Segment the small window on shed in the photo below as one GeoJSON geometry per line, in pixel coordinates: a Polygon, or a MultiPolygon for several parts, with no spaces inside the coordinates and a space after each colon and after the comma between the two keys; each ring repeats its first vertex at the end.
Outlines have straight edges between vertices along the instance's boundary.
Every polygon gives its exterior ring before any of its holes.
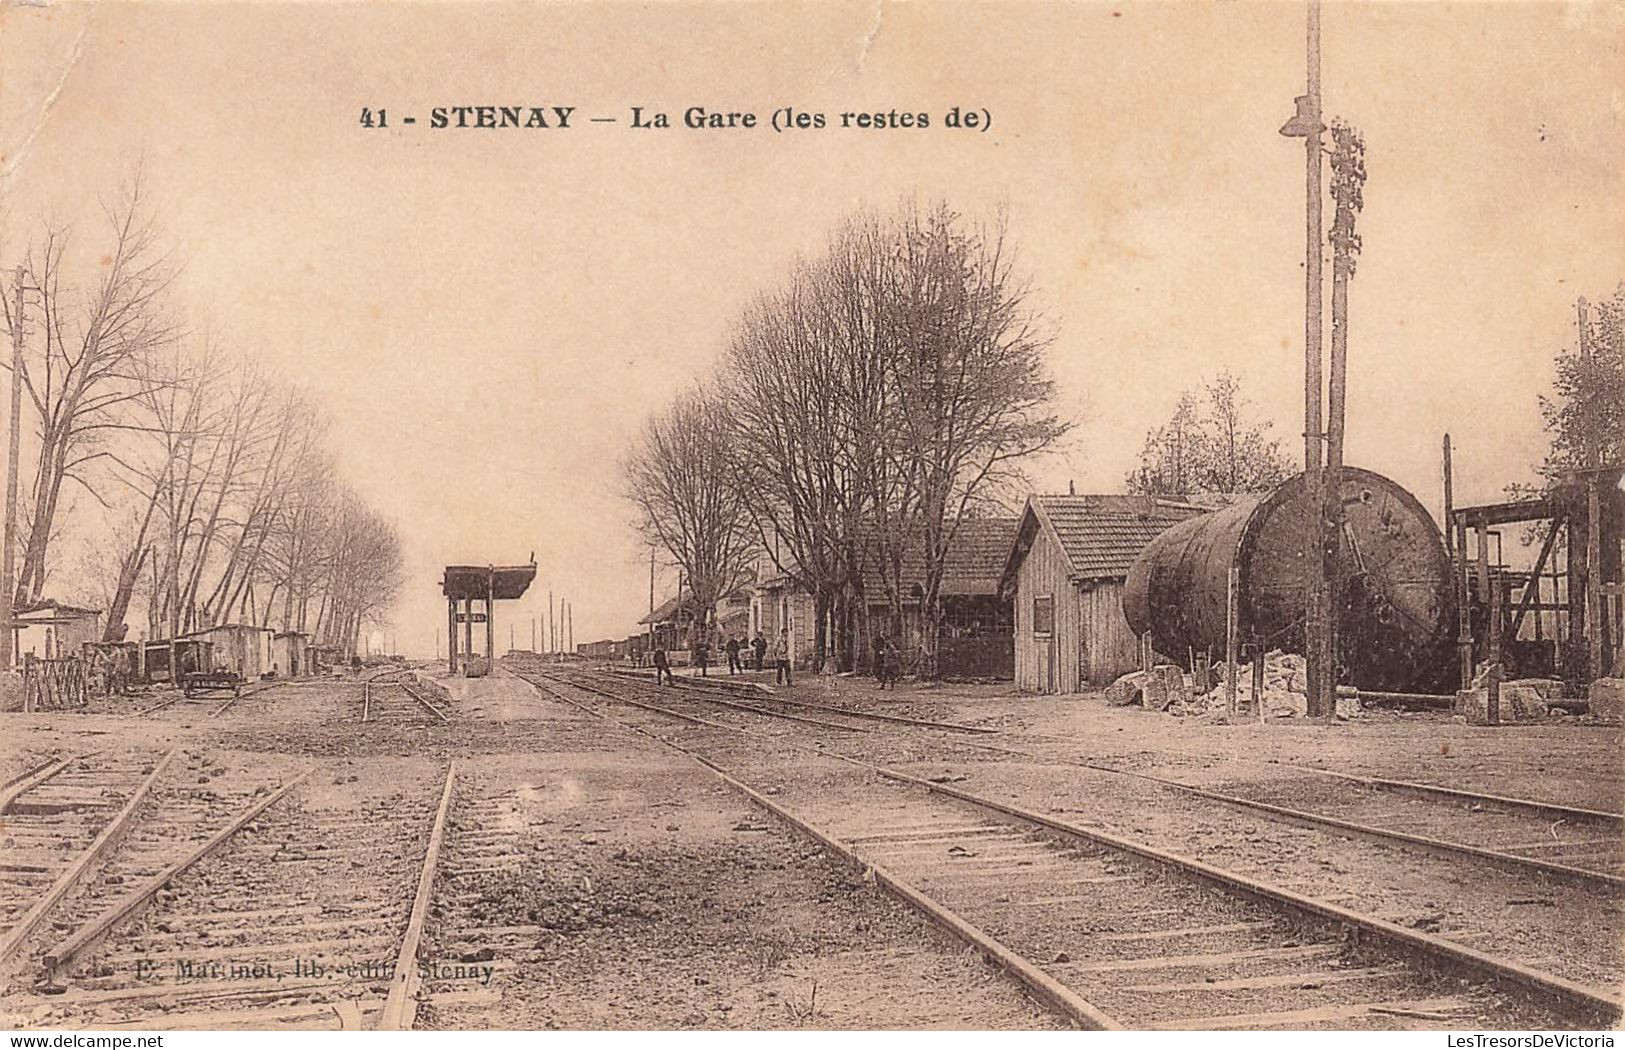
{"type": "Polygon", "coordinates": [[[1054,600],[1052,594],[1043,596],[1035,596],[1033,603],[1033,621],[1032,630],[1035,635],[1047,635],[1053,632],[1054,614],[1054,600]]]}

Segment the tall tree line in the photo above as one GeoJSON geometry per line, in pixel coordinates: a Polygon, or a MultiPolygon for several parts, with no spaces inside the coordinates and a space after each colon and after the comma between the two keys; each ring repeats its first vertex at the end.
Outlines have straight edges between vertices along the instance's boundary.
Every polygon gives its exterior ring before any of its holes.
{"type": "MultiPolygon", "coordinates": [[[[1050,447],[1070,429],[1054,412],[1046,355],[1053,338],[1033,305],[1002,218],[977,224],[941,203],[852,216],[837,230],[822,255],[795,263],[783,283],[758,293],[731,326],[716,382],[686,394],[662,419],[672,421],[694,400],[711,406],[705,462],[716,463],[735,498],[716,504],[716,529],[741,537],[813,597],[816,659],[833,654],[850,667],[857,635],[868,635],[870,605],[889,607],[889,631],[900,631],[904,605],[918,602],[922,618],[922,672],[934,676],[942,611],[939,595],[946,555],[964,519],[986,511],[1011,493],[1025,459],[1050,447]],[[923,578],[904,578],[904,564],[923,564],[923,578]],[[865,594],[869,578],[879,578],[884,595],[865,594]]],[[[738,580],[739,572],[656,524],[648,496],[651,476],[693,470],[699,457],[681,467],[647,435],[627,455],[622,471],[645,532],[695,579],[710,575],[738,580]]]]}
{"type": "Polygon", "coordinates": [[[334,473],[322,411],[305,393],[259,365],[187,330],[170,305],[168,293],[177,265],[164,251],[138,183],[104,211],[104,229],[76,253],[71,229],[50,225],[31,243],[21,263],[24,315],[14,316],[14,272],[0,274],[8,334],[21,337],[26,441],[33,445],[19,518],[19,568],[12,597],[16,610],[28,609],[53,594],[53,573],[68,562],[56,548],[64,543],[97,549],[79,561],[95,578],[80,585],[103,596],[108,641],[126,637],[133,609],[145,608],[147,638],[164,638],[232,621],[306,632],[351,654],[366,624],[381,622],[402,583],[402,553],[394,526],[374,513],[334,473]]]}

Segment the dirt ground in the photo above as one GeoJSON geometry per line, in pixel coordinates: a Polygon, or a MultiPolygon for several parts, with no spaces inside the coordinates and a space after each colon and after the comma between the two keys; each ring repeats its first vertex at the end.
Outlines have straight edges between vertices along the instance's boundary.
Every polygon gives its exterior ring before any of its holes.
{"type": "MultiPolygon", "coordinates": [[[[219,714],[220,698],[184,701],[143,716],[157,694],[76,714],[0,714],[0,779],[51,757],[105,747],[181,747],[230,755],[232,767],[280,769],[317,763],[308,802],[325,808],[347,804],[332,784],[437,780],[452,759],[461,767],[445,861],[426,936],[436,959],[489,961],[489,982],[453,978],[433,984],[419,1027],[572,1028],[1049,1028],[1057,1023],[977,957],[684,759],[501,676],[481,682],[450,682],[444,701],[452,719],[360,724],[362,685],[356,680],[293,684],[241,699],[219,714]]],[[[1472,728],[1447,716],[1382,713],[1329,726],[1282,721],[1229,725],[1109,706],[1097,695],[1032,698],[1003,685],[914,685],[881,694],[868,679],[804,675],[778,694],[800,700],[996,728],[996,737],[880,728],[868,734],[824,734],[827,745],[920,773],[968,778],[964,786],[1320,894],[1335,890],[1347,904],[1590,982],[1619,981],[1622,901],[1465,877],[1447,863],[1247,816],[1073,764],[1082,760],[1213,786],[1287,790],[1310,766],[1619,811],[1623,801],[1620,729],[1574,724],[1472,728]]],[[[718,712],[728,722],[755,716],[718,712]]],[[[797,761],[788,744],[778,760],[797,761]]]]}
{"type": "Polygon", "coordinates": [[[909,682],[882,693],[871,678],[803,675],[793,687],[774,687],[774,692],[795,699],[1000,729],[1008,746],[1051,745],[1060,753],[1114,762],[1124,767],[1194,780],[1205,769],[1213,782],[1235,779],[1239,771],[1267,775],[1271,766],[1307,765],[1359,775],[1424,782],[1618,812],[1625,808],[1625,728],[1558,719],[1547,725],[1470,726],[1450,714],[1367,710],[1362,717],[1325,726],[1287,718],[1231,725],[1107,705],[1099,692],[1060,696],[1022,695],[1010,683],[925,685],[909,682]]]}

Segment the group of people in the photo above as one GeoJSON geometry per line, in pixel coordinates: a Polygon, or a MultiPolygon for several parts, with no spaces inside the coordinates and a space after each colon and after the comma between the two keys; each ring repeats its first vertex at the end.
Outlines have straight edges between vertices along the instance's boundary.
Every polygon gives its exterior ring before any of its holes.
{"type": "MultiPolygon", "coordinates": [[[[771,646],[759,632],[749,641],[731,634],[722,645],[730,675],[740,674],[747,670],[764,670],[770,661],[775,671],[775,682],[780,685],[793,685],[790,639],[787,630],[781,629],[771,646]]],[[[902,655],[894,640],[883,634],[875,636],[873,644],[873,673],[881,689],[895,688],[901,676],[902,655]]],[[[675,684],[668,652],[658,641],[651,652],[657,684],[675,684]]],[[[707,676],[710,659],[710,645],[699,639],[690,645],[690,660],[702,676],[707,676]]]]}
{"type": "MultiPolygon", "coordinates": [[[[759,632],[749,642],[731,634],[722,647],[727,659],[729,675],[743,673],[746,669],[763,670],[769,658],[776,672],[776,683],[782,685],[793,684],[790,642],[787,629],[782,629],[771,646],[759,632]]],[[[653,650],[653,661],[657,682],[674,683],[668,654],[664,646],[657,642],[653,650]]],[[[690,644],[690,660],[702,676],[708,676],[710,648],[707,642],[700,640],[690,644]]]]}

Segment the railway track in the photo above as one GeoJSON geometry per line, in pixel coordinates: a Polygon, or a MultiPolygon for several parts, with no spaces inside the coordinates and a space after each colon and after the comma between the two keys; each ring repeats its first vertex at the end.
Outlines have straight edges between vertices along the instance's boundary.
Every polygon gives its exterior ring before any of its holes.
{"type": "Polygon", "coordinates": [[[175,754],[140,751],[80,755],[50,760],[14,778],[0,789],[0,965],[12,957],[57,903],[85,879],[98,861],[116,847],[175,754]]]}
{"type": "MultiPolygon", "coordinates": [[[[1059,742],[1045,753],[969,739],[955,745],[1023,759],[1060,764],[1154,784],[1169,790],[1275,820],[1479,864],[1487,864],[1512,873],[1613,892],[1625,891],[1625,815],[1551,803],[1408,783],[1334,774],[1308,767],[1294,769],[1303,775],[1262,786],[1250,783],[1221,790],[1075,758],[1059,742]]],[[[772,706],[787,702],[774,698],[762,703],[740,703],[712,695],[717,687],[681,680],[688,693],[702,702],[786,718],[772,706]]],[[[955,729],[955,724],[910,719],[901,721],[924,728],[955,729]]],[[[828,705],[805,705],[857,719],[873,714],[847,711],[828,705]]]]}
{"type": "Polygon", "coordinates": [[[1606,992],[1146,845],[811,745],[673,708],[674,689],[657,698],[622,681],[615,687],[526,669],[523,676],[568,703],[663,741],[696,759],[738,789],[867,870],[933,919],[995,958],[1034,994],[1081,1026],[1149,1028],[1432,1028],[1452,1024],[1499,1027],[1613,1024],[1620,1014],[1619,999],[1606,992]]]}
{"type": "Polygon", "coordinates": [[[364,723],[420,723],[426,721],[445,723],[450,721],[449,712],[429,699],[421,690],[410,684],[407,671],[400,671],[394,679],[386,680],[382,674],[364,681],[360,721],[364,723]]]}
{"type": "Polygon", "coordinates": [[[319,805],[311,786],[346,783],[312,767],[292,775],[217,777],[225,771],[205,755],[187,755],[152,790],[149,811],[99,870],[85,892],[69,897],[49,914],[49,931],[36,935],[29,955],[39,982],[8,997],[13,1019],[95,1029],[362,1028],[409,1025],[417,981],[418,943],[435,874],[435,855],[455,774],[448,769],[444,790],[429,798],[373,791],[354,804],[319,805]]]}

